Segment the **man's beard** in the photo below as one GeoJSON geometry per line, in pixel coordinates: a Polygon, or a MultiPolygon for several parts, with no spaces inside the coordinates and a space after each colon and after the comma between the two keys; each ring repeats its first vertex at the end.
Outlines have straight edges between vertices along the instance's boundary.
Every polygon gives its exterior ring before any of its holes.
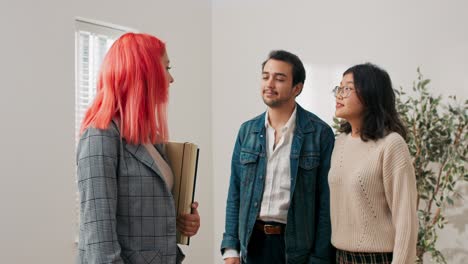
{"type": "Polygon", "coordinates": [[[283,103],[279,100],[267,100],[263,98],[264,103],[269,107],[272,108],[280,106],[283,103]]]}
{"type": "Polygon", "coordinates": [[[289,99],[288,98],[278,99],[264,99],[266,98],[262,96],[262,98],[264,102],[268,107],[273,108],[281,106],[287,103],[289,99]]]}

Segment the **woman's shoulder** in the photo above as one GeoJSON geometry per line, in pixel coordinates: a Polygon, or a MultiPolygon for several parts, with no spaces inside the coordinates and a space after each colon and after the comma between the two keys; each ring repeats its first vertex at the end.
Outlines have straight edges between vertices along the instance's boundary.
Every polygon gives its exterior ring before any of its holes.
{"type": "Polygon", "coordinates": [[[103,129],[97,128],[93,126],[88,127],[82,134],[79,141],[77,149],[77,156],[78,160],[91,156],[104,155],[108,157],[113,157],[117,155],[120,142],[120,134],[115,124],[112,121],[107,128],[103,129]]]}
{"type": "Polygon", "coordinates": [[[395,132],[391,132],[385,136],[382,141],[385,145],[405,145],[406,147],[406,142],[405,140],[399,133],[395,132]]]}
{"type": "Polygon", "coordinates": [[[107,128],[98,128],[94,126],[91,125],[83,131],[82,136],[81,134],[81,139],[88,138],[86,137],[100,136],[114,138],[118,138],[120,137],[120,133],[118,129],[116,124],[112,121],[111,121],[108,126],[107,128]]]}
{"type": "Polygon", "coordinates": [[[394,153],[394,155],[409,154],[408,151],[408,146],[404,138],[399,134],[395,132],[392,132],[387,135],[380,141],[383,146],[384,151],[388,153],[394,153]]]}
{"type": "Polygon", "coordinates": [[[98,128],[94,126],[90,126],[84,130],[80,137],[78,145],[78,151],[83,150],[89,148],[93,150],[104,149],[111,149],[114,153],[121,141],[119,130],[114,122],[111,122],[107,128],[98,128]]]}

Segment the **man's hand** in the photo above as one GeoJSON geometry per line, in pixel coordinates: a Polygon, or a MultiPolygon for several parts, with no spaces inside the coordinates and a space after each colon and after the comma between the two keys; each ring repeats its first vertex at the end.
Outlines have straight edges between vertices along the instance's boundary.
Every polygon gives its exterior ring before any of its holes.
{"type": "Polygon", "coordinates": [[[198,202],[194,202],[191,207],[192,207],[192,213],[190,214],[181,215],[177,217],[177,228],[182,234],[190,237],[196,234],[198,231],[200,227],[200,217],[197,209],[198,207],[198,202]]]}
{"type": "Polygon", "coordinates": [[[238,257],[229,257],[231,258],[226,258],[225,260],[225,264],[240,264],[240,258],[238,257]]]}

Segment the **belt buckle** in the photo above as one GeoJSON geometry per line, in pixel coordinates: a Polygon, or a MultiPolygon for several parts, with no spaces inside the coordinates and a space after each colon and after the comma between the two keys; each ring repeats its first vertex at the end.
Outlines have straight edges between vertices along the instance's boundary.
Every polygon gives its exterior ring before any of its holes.
{"type": "Polygon", "coordinates": [[[277,234],[277,232],[278,231],[274,230],[277,226],[266,224],[263,227],[263,229],[264,233],[269,235],[272,234],[277,234]]]}

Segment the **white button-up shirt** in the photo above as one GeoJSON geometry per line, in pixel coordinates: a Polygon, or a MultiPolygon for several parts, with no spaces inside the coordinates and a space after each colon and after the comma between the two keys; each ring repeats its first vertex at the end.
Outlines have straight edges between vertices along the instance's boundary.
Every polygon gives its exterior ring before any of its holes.
{"type": "Polygon", "coordinates": [[[290,189],[291,183],[290,156],[292,143],[296,120],[296,107],[287,122],[281,129],[281,135],[275,147],[275,129],[269,124],[268,117],[268,111],[266,112],[265,117],[267,156],[267,164],[264,189],[260,212],[259,219],[263,221],[272,221],[286,224],[287,220],[287,215],[290,203],[290,189]]]}

